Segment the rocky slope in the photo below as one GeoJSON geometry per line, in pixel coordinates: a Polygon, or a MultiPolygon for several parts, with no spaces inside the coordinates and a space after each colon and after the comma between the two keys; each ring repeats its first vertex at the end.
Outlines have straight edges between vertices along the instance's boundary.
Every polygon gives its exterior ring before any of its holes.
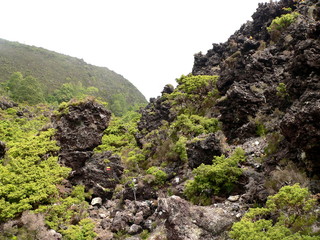
{"type": "MultiPolygon", "coordinates": [[[[218,90],[216,98],[209,104],[202,99],[193,99],[192,104],[186,100],[179,110],[177,103],[176,90],[169,85],[165,87],[161,97],[151,100],[148,106],[141,110],[142,117],[138,124],[138,131],[135,136],[141,149],[145,149],[148,142],[151,146],[146,156],[150,165],[160,165],[168,175],[169,186],[153,188],[138,178],[138,181],[131,190],[128,184],[122,195],[116,195],[123,200],[105,200],[101,206],[94,206],[90,212],[91,216],[96,222],[102,239],[115,239],[121,231],[133,236],[122,239],[141,239],[142,231],[150,231],[150,239],[226,239],[228,230],[235,221],[239,220],[252,203],[264,203],[269,195],[275,193],[283,186],[297,182],[308,187],[314,194],[319,193],[320,115],[319,81],[320,53],[320,27],[319,2],[315,0],[299,1],[282,0],[278,2],[260,4],[253,16],[253,21],[245,24],[224,44],[214,44],[207,54],[196,54],[192,75],[219,75],[216,85],[218,90]],[[240,165],[244,172],[236,184],[236,188],[230,193],[223,193],[212,196],[212,206],[195,206],[182,199],[185,179],[192,177],[191,170],[203,164],[210,164],[214,156],[229,155],[237,146],[245,149],[247,161],[240,165]],[[181,156],[167,154],[177,142],[172,139],[173,129],[182,111],[192,105],[201,104],[202,110],[189,110],[199,115],[211,118],[216,117],[222,123],[220,132],[199,135],[196,139],[186,141],[187,163],[183,161],[181,156]],[[274,19],[292,12],[298,13],[293,22],[278,30],[267,30],[274,19]],[[134,192],[138,197],[138,201],[134,201],[134,192]],[[168,192],[176,195],[168,197],[168,192]]],[[[210,89],[197,94],[209,96],[210,89]]],[[[183,89],[182,79],[177,88],[183,89]]]]}
{"type": "MultiPolygon", "coordinates": [[[[316,0],[295,1],[291,0],[260,4],[253,16],[253,21],[245,24],[224,44],[216,44],[205,54],[196,54],[192,75],[180,77],[176,89],[169,85],[165,86],[161,96],[151,100],[147,107],[140,109],[141,118],[132,124],[130,116],[125,116],[123,120],[111,119],[111,113],[92,100],[68,104],[60,109],[51,119],[56,132],[54,136],[60,147],[58,154],[60,164],[72,168],[69,176],[61,184],[67,193],[74,185],[83,185],[91,194],[90,207],[84,210],[95,225],[96,239],[118,239],[187,240],[230,239],[229,231],[236,222],[252,224],[244,232],[256,231],[251,239],[267,238],[268,230],[275,239],[319,239],[320,220],[319,213],[320,175],[319,157],[320,153],[320,81],[320,3],[316,0]],[[274,213],[282,207],[275,207],[275,212],[270,211],[270,196],[296,183],[309,190],[310,199],[304,201],[312,204],[302,210],[297,203],[290,209],[291,199],[285,199],[284,210],[296,219],[305,215],[312,218],[304,218],[298,227],[311,226],[303,231],[292,230],[295,221],[285,226],[278,218],[282,213],[274,213]],[[263,225],[261,231],[254,229],[263,214],[273,227],[263,225]],[[249,219],[252,208],[261,212],[249,219]],[[278,16],[281,20],[277,26],[273,25],[278,16]],[[261,205],[267,208],[256,208],[261,205]]],[[[6,145],[0,141],[0,157],[5,154],[6,145]]],[[[65,226],[61,224],[57,229],[63,234],[65,226]]],[[[12,108],[4,101],[1,108],[12,108]]],[[[77,209],[75,203],[68,210],[77,209]]],[[[242,239],[234,233],[235,239],[242,239]]]]}

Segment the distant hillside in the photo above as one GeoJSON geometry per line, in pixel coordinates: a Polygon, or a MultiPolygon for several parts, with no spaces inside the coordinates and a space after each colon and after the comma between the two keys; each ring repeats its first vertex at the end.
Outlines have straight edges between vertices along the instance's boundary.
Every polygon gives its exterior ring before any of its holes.
{"type": "Polygon", "coordinates": [[[52,94],[54,90],[60,88],[62,84],[67,83],[77,84],[80,81],[84,87],[94,86],[99,89],[98,96],[111,103],[117,98],[124,96],[127,106],[130,106],[147,102],[145,98],[134,85],[122,76],[104,67],[98,67],[86,63],[81,59],[76,58],[61,54],[41,48],[0,39],[0,82],[4,82],[8,80],[13,72],[21,72],[24,76],[31,75],[40,80],[43,85],[45,93],[52,94]]]}

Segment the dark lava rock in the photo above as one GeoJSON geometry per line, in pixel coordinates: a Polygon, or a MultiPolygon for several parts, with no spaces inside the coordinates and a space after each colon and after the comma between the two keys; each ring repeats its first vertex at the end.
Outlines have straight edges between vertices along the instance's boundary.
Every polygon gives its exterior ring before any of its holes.
{"type": "Polygon", "coordinates": [[[214,156],[220,156],[224,152],[220,137],[216,134],[210,134],[199,138],[201,138],[199,140],[190,142],[186,144],[189,164],[190,169],[191,168],[195,168],[199,166],[203,163],[206,164],[211,165],[214,156]]]}
{"type": "Polygon", "coordinates": [[[310,161],[307,167],[309,171],[319,173],[320,169],[320,164],[319,160],[320,156],[320,95],[319,91],[315,92],[307,92],[301,97],[299,101],[296,101],[290,109],[286,114],[282,120],[280,127],[281,127],[281,132],[286,138],[290,143],[294,147],[301,149],[306,152],[306,156],[310,161]]]}
{"type": "Polygon", "coordinates": [[[68,180],[74,185],[83,184],[87,190],[93,190],[93,196],[104,197],[110,198],[117,183],[122,174],[123,169],[120,165],[120,157],[113,156],[111,152],[107,152],[99,154],[94,154],[92,150],[101,143],[103,132],[107,127],[111,116],[111,112],[107,110],[101,105],[92,100],[88,100],[77,104],[70,105],[58,115],[53,116],[53,125],[57,130],[55,138],[61,147],[59,156],[59,160],[63,165],[73,168],[68,180]]]}
{"type": "Polygon", "coordinates": [[[121,165],[121,161],[120,157],[116,155],[112,155],[112,152],[105,152],[101,153],[96,153],[94,154],[86,160],[83,167],[79,168],[75,171],[73,171],[69,179],[73,184],[80,184],[86,186],[87,190],[93,190],[93,196],[97,196],[110,199],[112,197],[115,186],[119,183],[121,176],[123,172],[123,168],[121,165]]]}
{"type": "Polygon", "coordinates": [[[18,104],[4,97],[1,97],[0,100],[0,109],[5,110],[9,108],[16,107],[18,106],[18,104]]]}
{"type": "Polygon", "coordinates": [[[107,110],[101,105],[93,101],[88,100],[74,105],[71,104],[68,108],[67,113],[62,113],[53,117],[54,126],[57,130],[55,137],[61,147],[61,152],[72,151],[91,151],[101,143],[101,139],[104,131],[107,127],[111,116],[111,112],[107,110]]]}
{"type": "Polygon", "coordinates": [[[217,239],[220,234],[229,229],[236,219],[235,214],[230,211],[230,210],[218,207],[208,207],[196,206],[177,196],[173,196],[168,198],[159,198],[157,213],[159,218],[165,219],[165,227],[168,240],[175,240],[196,239],[200,240],[217,239]]]}
{"type": "Polygon", "coordinates": [[[6,146],[4,142],[0,141],[0,159],[4,157],[6,150],[6,146]]]}
{"type": "Polygon", "coordinates": [[[162,96],[155,99],[156,98],[151,98],[149,104],[144,108],[139,111],[142,115],[140,120],[138,123],[138,128],[140,132],[140,135],[137,135],[137,140],[141,139],[142,138],[148,133],[158,128],[162,125],[162,121],[164,120],[165,121],[172,122],[174,118],[170,112],[171,106],[166,100],[165,94],[169,94],[173,92],[173,86],[167,84],[162,92],[162,96]]]}

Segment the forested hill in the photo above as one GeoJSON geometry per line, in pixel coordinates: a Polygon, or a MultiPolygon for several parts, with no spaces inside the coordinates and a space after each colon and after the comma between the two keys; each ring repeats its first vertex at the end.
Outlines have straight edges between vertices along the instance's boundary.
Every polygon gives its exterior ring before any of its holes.
{"type": "Polygon", "coordinates": [[[50,51],[45,49],[0,39],[0,82],[6,82],[14,72],[21,72],[23,76],[27,76],[31,75],[39,80],[46,95],[51,94],[56,90],[61,88],[62,84],[69,83],[76,85],[80,83],[85,87],[93,86],[99,89],[99,92],[95,94],[110,103],[120,99],[125,106],[137,104],[146,103],[146,99],[135,86],[122,76],[104,67],[99,67],[88,64],[81,59],[76,58],[50,51]]]}

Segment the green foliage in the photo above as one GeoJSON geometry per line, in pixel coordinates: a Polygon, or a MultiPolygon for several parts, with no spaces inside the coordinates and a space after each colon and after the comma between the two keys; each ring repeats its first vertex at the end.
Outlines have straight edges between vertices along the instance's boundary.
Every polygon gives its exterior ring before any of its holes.
{"type": "Polygon", "coordinates": [[[44,95],[40,81],[39,80],[31,76],[23,77],[23,75],[19,72],[17,72],[12,74],[12,75],[7,83],[7,88],[9,92],[9,96],[14,100],[21,103],[25,102],[32,105],[45,102],[44,95]]]}
{"type": "Polygon", "coordinates": [[[301,240],[306,239],[315,240],[319,240],[319,235],[313,235],[311,227],[317,220],[317,216],[315,210],[316,200],[312,198],[310,194],[306,188],[302,188],[297,184],[290,186],[286,186],[280,189],[276,195],[269,197],[265,208],[254,208],[249,210],[244,216],[240,222],[234,223],[230,232],[230,238],[237,240],[261,240],[259,239],[282,240],[284,239],[289,240],[301,240]],[[274,220],[269,219],[271,215],[274,220]]]}
{"type": "Polygon", "coordinates": [[[68,175],[69,169],[60,166],[57,162],[58,158],[52,155],[59,149],[55,142],[50,139],[54,132],[52,128],[47,131],[41,132],[36,136],[29,136],[17,142],[9,142],[8,145],[10,148],[7,153],[5,164],[0,165],[0,221],[15,217],[18,214],[26,210],[32,209],[40,204],[46,204],[52,196],[58,193],[56,186],[60,181],[68,175]]]}
{"type": "Polygon", "coordinates": [[[94,240],[97,235],[94,231],[95,224],[94,223],[91,219],[83,219],[76,225],[72,225],[67,228],[67,229],[62,231],[64,236],[64,239],[69,240],[94,240]]]}
{"type": "Polygon", "coordinates": [[[299,16],[299,13],[295,12],[292,13],[284,14],[279,17],[277,17],[275,18],[267,29],[270,32],[277,30],[281,31],[288,27],[288,26],[296,20],[297,16],[299,16]]]}
{"type": "Polygon", "coordinates": [[[177,117],[177,118],[171,125],[169,130],[171,134],[171,136],[175,139],[179,137],[177,136],[184,136],[190,139],[204,133],[213,133],[219,130],[219,121],[215,118],[208,118],[197,115],[190,115],[182,114],[177,117]]]}
{"type": "Polygon", "coordinates": [[[212,165],[208,165],[202,164],[197,168],[193,170],[194,180],[188,180],[185,186],[184,193],[189,200],[196,204],[207,205],[211,203],[211,198],[212,194],[217,194],[223,191],[229,192],[232,188],[234,183],[242,173],[242,169],[237,166],[239,162],[245,161],[245,152],[241,148],[237,148],[231,156],[227,158],[223,155],[214,157],[212,165]]]}
{"type": "Polygon", "coordinates": [[[165,182],[167,178],[167,174],[163,171],[157,167],[155,166],[153,166],[149,168],[146,172],[146,173],[151,175],[155,177],[154,178],[153,183],[156,185],[163,185],[165,182]]]}
{"type": "Polygon", "coordinates": [[[19,117],[16,115],[18,111],[22,111],[22,109],[16,108],[10,108],[6,110],[0,110],[0,132],[1,140],[7,143],[9,147],[15,142],[21,141],[25,141],[25,138],[33,136],[47,123],[48,123],[49,119],[42,114],[44,112],[45,114],[48,110],[46,106],[40,106],[36,106],[25,108],[25,110],[33,114],[28,118],[19,117]]]}
{"type": "Polygon", "coordinates": [[[85,201],[85,197],[89,197],[84,191],[84,186],[79,185],[74,188],[70,196],[63,198],[56,199],[54,204],[41,206],[35,211],[40,214],[41,212],[46,213],[45,217],[46,223],[49,227],[57,231],[62,232],[61,226],[67,226],[78,223],[83,218],[87,217],[86,209],[88,208],[89,204],[85,201]]]}
{"type": "Polygon", "coordinates": [[[173,151],[178,154],[181,160],[185,162],[188,160],[187,151],[186,146],[187,138],[183,136],[180,136],[179,140],[176,142],[174,147],[173,151]]]}
{"type": "Polygon", "coordinates": [[[299,13],[295,12],[290,13],[284,14],[279,17],[276,17],[271,23],[269,27],[266,28],[271,36],[271,39],[276,42],[279,38],[281,34],[281,32],[285,30],[288,26],[294,22],[299,15],[299,13]]]}
{"type": "Polygon", "coordinates": [[[124,116],[120,117],[113,117],[110,123],[108,128],[106,129],[102,138],[102,144],[97,147],[94,151],[98,152],[109,151],[113,151],[114,154],[118,154],[122,159],[128,170],[139,172],[145,161],[145,156],[142,150],[138,147],[136,142],[135,135],[137,132],[137,123],[141,116],[141,114],[133,111],[128,111],[124,116]]]}
{"type": "Polygon", "coordinates": [[[287,91],[286,86],[284,83],[279,83],[279,84],[276,89],[277,91],[278,92],[276,93],[278,97],[279,95],[279,97],[284,99],[288,97],[289,95],[287,91]]]}
{"type": "Polygon", "coordinates": [[[218,76],[197,75],[198,76],[189,75],[187,76],[182,76],[178,79],[176,79],[178,85],[174,92],[166,96],[173,106],[173,107],[178,113],[193,114],[198,114],[202,115],[215,104],[216,99],[219,97],[218,91],[216,88],[216,83],[218,79],[218,76]]]}
{"type": "Polygon", "coordinates": [[[149,231],[145,229],[146,230],[143,230],[140,234],[141,239],[144,240],[148,239],[150,235],[149,231]]]}
{"type": "Polygon", "coordinates": [[[78,84],[68,83],[62,84],[62,86],[54,91],[53,94],[48,96],[47,99],[48,102],[53,103],[58,102],[56,103],[68,102],[72,99],[74,98],[79,99],[83,98],[87,96],[96,96],[99,91],[97,88],[93,87],[89,87],[87,88],[83,86],[81,82],[76,83],[78,84]]]}

